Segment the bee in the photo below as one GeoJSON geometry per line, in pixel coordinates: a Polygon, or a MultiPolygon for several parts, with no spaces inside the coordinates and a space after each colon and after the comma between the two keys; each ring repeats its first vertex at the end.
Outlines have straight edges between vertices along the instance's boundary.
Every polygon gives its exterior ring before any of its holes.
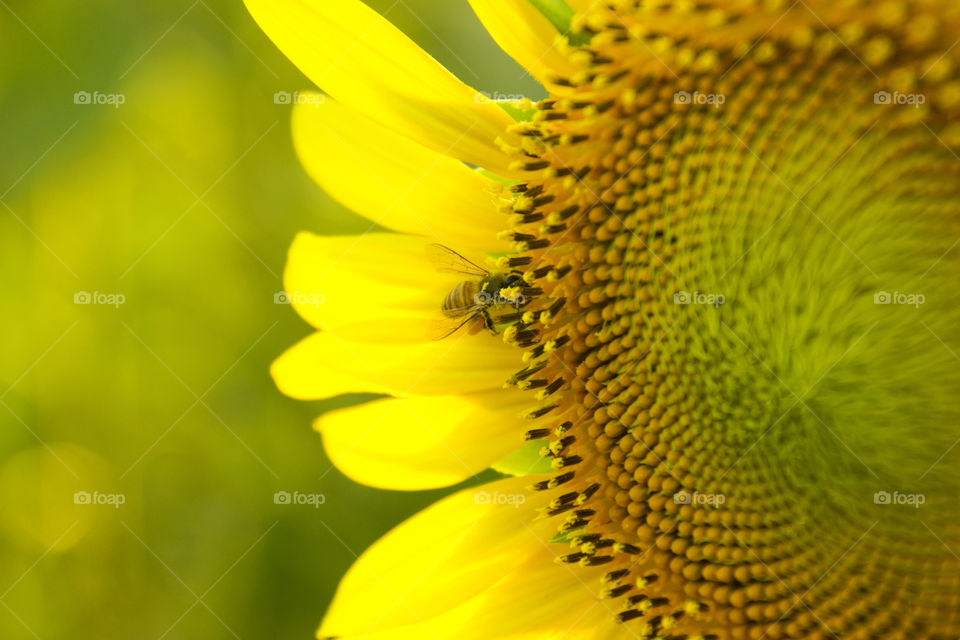
{"type": "Polygon", "coordinates": [[[491,311],[503,306],[511,306],[518,310],[524,301],[522,295],[509,300],[500,295],[501,289],[526,286],[523,276],[519,271],[512,271],[508,273],[488,271],[448,247],[438,244],[431,244],[430,249],[431,257],[440,271],[459,273],[472,277],[460,282],[447,294],[441,305],[440,310],[444,318],[435,339],[443,339],[454,333],[467,324],[472,324],[470,331],[474,333],[484,327],[494,334],[498,333],[491,311]]]}

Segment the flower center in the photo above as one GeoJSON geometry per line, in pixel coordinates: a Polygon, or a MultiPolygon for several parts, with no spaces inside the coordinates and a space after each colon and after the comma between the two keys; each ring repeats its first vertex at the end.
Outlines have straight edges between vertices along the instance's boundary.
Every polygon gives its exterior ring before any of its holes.
{"type": "Polygon", "coordinates": [[[558,559],[596,573],[616,618],[641,638],[956,637],[960,628],[959,526],[949,506],[960,485],[953,444],[959,436],[960,314],[956,298],[960,194],[957,115],[960,94],[948,30],[937,28],[944,18],[912,10],[922,3],[894,2],[856,12],[816,2],[779,7],[772,1],[739,13],[686,3],[659,10],[658,3],[601,3],[576,24],[593,37],[571,55],[583,72],[555,81],[555,95],[541,103],[533,122],[516,124],[525,148],[508,150],[531,177],[509,194],[511,232],[517,253],[505,262],[524,275],[529,299],[504,337],[525,349],[526,367],[508,382],[537,394],[528,439],[543,439],[557,475],[536,488],[555,492],[549,513],[558,517],[559,540],[573,548],[558,559]]]}

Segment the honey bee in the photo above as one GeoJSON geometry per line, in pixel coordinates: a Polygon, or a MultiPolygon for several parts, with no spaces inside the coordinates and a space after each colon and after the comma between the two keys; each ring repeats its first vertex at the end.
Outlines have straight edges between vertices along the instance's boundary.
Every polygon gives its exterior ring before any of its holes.
{"type": "Polygon", "coordinates": [[[494,334],[498,333],[491,311],[504,306],[511,306],[518,310],[524,301],[522,295],[509,300],[500,294],[501,289],[526,286],[522,274],[514,270],[508,273],[488,271],[448,247],[438,244],[433,244],[429,247],[432,260],[440,271],[461,273],[472,277],[459,283],[447,294],[443,301],[440,310],[444,318],[435,334],[438,340],[449,336],[467,324],[472,324],[470,331],[474,333],[485,327],[494,334]]]}

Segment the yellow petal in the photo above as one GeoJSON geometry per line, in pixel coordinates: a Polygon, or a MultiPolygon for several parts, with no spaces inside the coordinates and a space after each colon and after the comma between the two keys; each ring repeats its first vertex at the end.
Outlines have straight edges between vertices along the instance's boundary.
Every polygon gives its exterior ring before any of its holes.
{"type": "Polygon", "coordinates": [[[500,338],[486,334],[470,335],[462,332],[440,341],[421,337],[424,330],[423,320],[385,319],[314,333],[287,351],[272,364],[271,371],[276,384],[287,395],[301,399],[319,399],[347,393],[384,393],[399,397],[410,395],[441,395],[471,393],[499,389],[510,375],[522,367],[516,349],[505,344],[500,338]]]}
{"type": "Polygon", "coordinates": [[[494,182],[460,162],[423,146],[380,125],[359,113],[332,100],[319,104],[300,103],[294,108],[293,121],[294,142],[301,161],[312,178],[335,199],[360,214],[390,229],[421,235],[451,246],[469,247],[481,251],[505,251],[508,245],[495,236],[506,227],[506,219],[497,210],[487,188],[494,182]]]}
{"type": "MultiPolygon", "coordinates": [[[[290,249],[284,275],[284,286],[292,304],[300,315],[318,329],[336,329],[344,325],[380,321],[385,323],[398,318],[421,318],[426,326],[427,318],[439,318],[441,305],[446,296],[465,276],[458,274],[440,272],[428,256],[429,242],[424,238],[387,233],[371,233],[360,236],[321,236],[303,232],[298,234],[290,249]]],[[[415,337],[423,339],[428,333],[422,326],[415,337]]],[[[479,256],[471,254],[472,258],[483,261],[479,256]]]]}
{"type": "Polygon", "coordinates": [[[571,76],[577,71],[556,43],[560,34],[547,18],[528,0],[469,0],[474,11],[499,46],[544,84],[549,84],[551,75],[571,76]]]}
{"type": "Polygon", "coordinates": [[[485,640],[492,638],[511,640],[616,640],[635,637],[631,629],[613,622],[616,603],[598,598],[604,567],[586,568],[558,565],[553,559],[565,550],[548,542],[556,530],[556,522],[551,518],[533,519],[533,509],[540,506],[545,496],[524,490],[523,479],[516,478],[465,490],[433,506],[391,532],[360,558],[344,579],[320,631],[319,638],[337,637],[343,640],[421,640],[428,637],[444,640],[485,640]],[[507,505],[477,504],[477,499],[511,496],[525,496],[526,502],[516,510],[507,505]]]}
{"type": "Polygon", "coordinates": [[[455,77],[384,18],[358,0],[245,0],[248,9],[263,30],[274,42],[312,81],[342,103],[359,110],[401,134],[408,136],[439,152],[508,176],[509,159],[494,143],[498,137],[515,146],[519,146],[515,137],[505,133],[513,120],[495,105],[482,103],[474,90],[455,77]]]}
{"type": "MultiPolygon", "coordinates": [[[[433,617],[420,611],[418,621],[398,627],[377,624],[374,631],[337,635],[338,640],[419,640],[425,639],[452,640],[550,640],[636,640],[640,637],[630,626],[616,623],[614,618],[622,604],[599,598],[592,588],[601,582],[597,571],[576,573],[581,567],[559,566],[554,561],[554,552],[543,547],[542,541],[530,537],[519,551],[529,554],[523,561],[503,569],[507,571],[503,577],[476,596],[454,608],[433,617]]],[[[324,627],[319,638],[329,638],[324,627]]],[[[430,589],[430,585],[417,588],[430,589]]]]}
{"type": "Polygon", "coordinates": [[[522,445],[522,435],[527,424],[520,414],[531,405],[529,394],[519,391],[498,390],[490,393],[459,396],[389,398],[331,412],[320,417],[314,425],[322,433],[326,452],[338,469],[359,483],[387,489],[414,490],[448,486],[466,479],[488,468],[495,462],[522,445]]]}
{"type": "Polygon", "coordinates": [[[541,494],[531,493],[527,487],[539,478],[507,479],[461,491],[431,506],[394,529],[361,555],[342,581],[321,629],[320,637],[355,635],[418,623],[466,602],[500,580],[540,546],[531,531],[548,540],[557,525],[549,519],[536,520],[534,507],[548,499],[541,494]]]}

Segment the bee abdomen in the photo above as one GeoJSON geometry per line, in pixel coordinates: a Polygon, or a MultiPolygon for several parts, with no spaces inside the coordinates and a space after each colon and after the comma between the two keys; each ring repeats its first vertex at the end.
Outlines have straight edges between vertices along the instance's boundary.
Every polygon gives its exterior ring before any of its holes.
{"type": "Polygon", "coordinates": [[[468,280],[459,283],[446,297],[441,305],[441,309],[444,314],[449,317],[456,317],[461,316],[477,304],[475,298],[477,291],[477,286],[475,282],[468,280]]]}

